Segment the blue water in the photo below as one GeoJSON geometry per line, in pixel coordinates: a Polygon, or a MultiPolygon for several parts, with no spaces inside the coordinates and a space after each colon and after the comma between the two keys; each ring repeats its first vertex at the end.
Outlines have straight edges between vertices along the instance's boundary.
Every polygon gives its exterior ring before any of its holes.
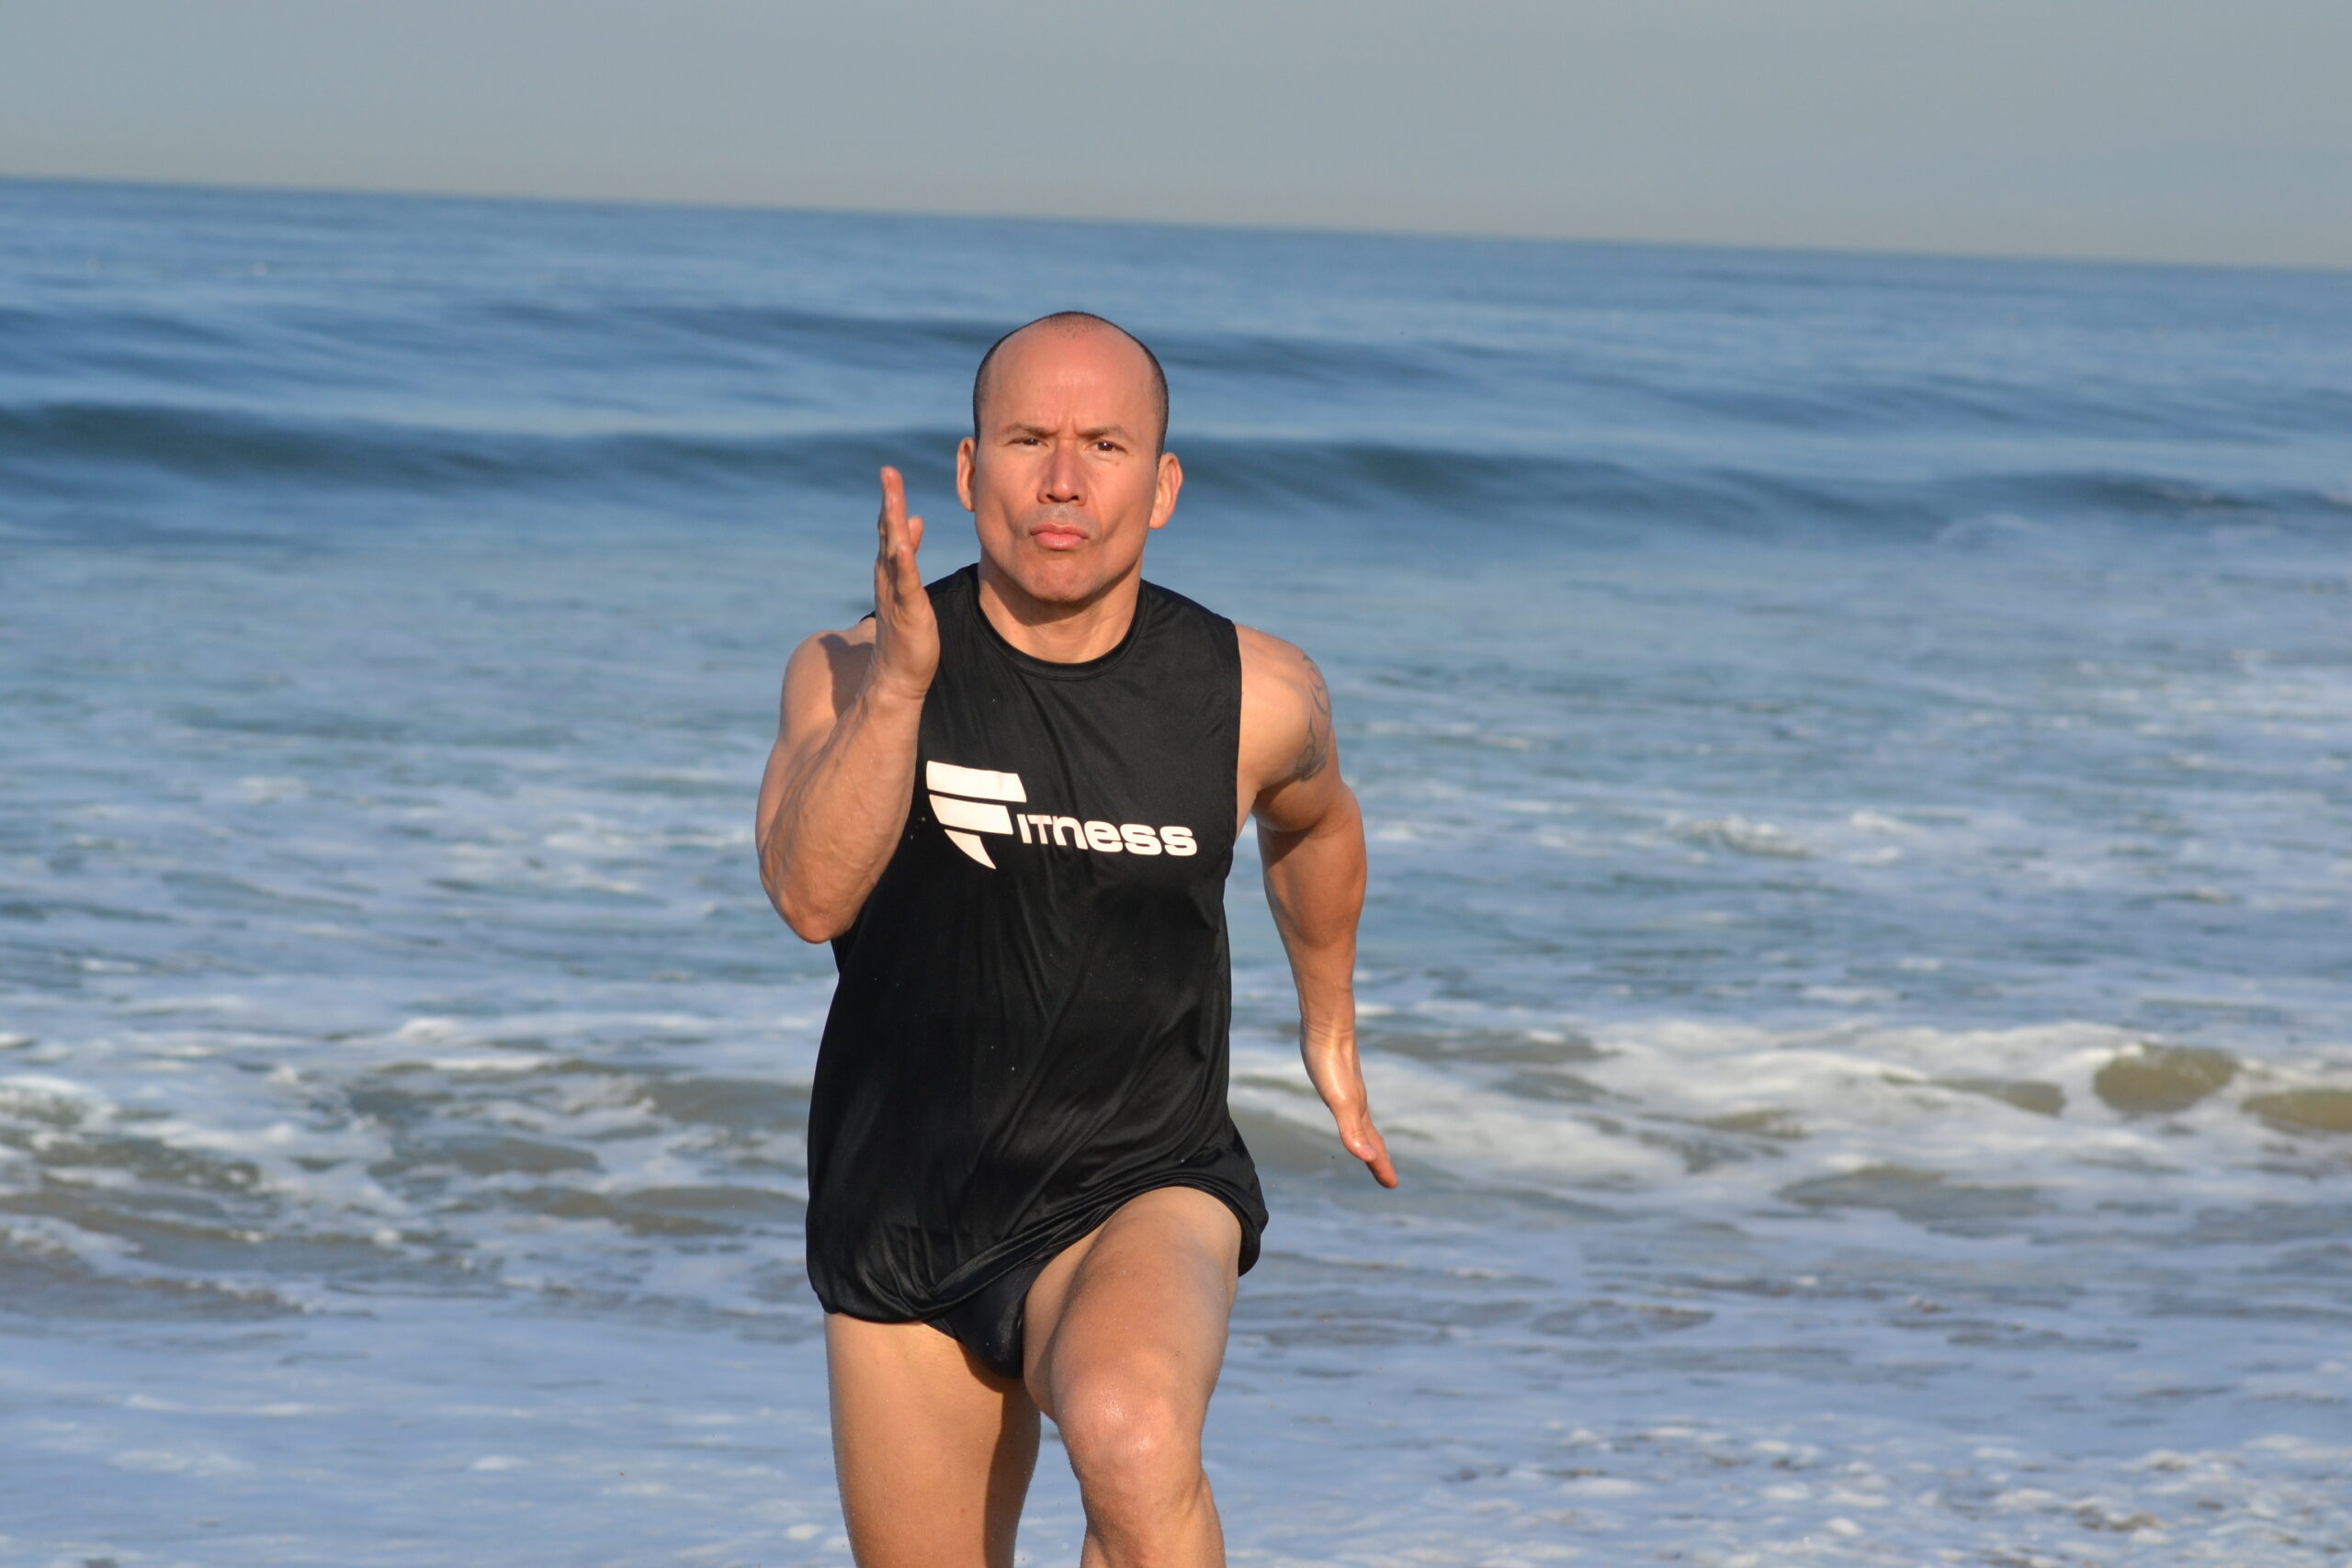
{"type": "MultiPolygon", "coordinates": [[[[1209,1447],[1236,1562],[1271,1563],[2322,1563],[2352,1555],[2352,276],[0,183],[0,1562],[130,1563],[840,1562],[814,1305],[800,1269],[803,1108],[831,965],[774,919],[753,877],[749,816],[784,658],[800,636],[862,613],[876,464],[906,468],[941,572],[974,554],[949,482],[975,359],[1006,325],[1072,304],[1126,321],[1168,362],[1187,491],[1151,574],[1310,649],[1329,674],[1374,854],[1360,980],[1370,1084],[1407,1184],[1385,1194],[1346,1166],[1295,1061],[1281,958],[1247,863],[1236,874],[1236,1112],[1264,1168],[1275,1226],[1242,1294],[1209,1447]]],[[[1048,1449],[1023,1541],[1028,1562],[1075,1556],[1075,1495],[1048,1449]]]]}

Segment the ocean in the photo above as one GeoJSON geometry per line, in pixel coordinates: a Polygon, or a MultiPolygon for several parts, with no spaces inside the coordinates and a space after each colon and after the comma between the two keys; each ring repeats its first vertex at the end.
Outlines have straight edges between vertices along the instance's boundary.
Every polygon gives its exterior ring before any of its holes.
{"type": "MultiPolygon", "coordinates": [[[[1146,562],[1154,579],[1307,648],[1327,671],[1374,858],[1359,979],[1368,1082],[1405,1185],[1384,1192],[1341,1153],[1296,1061],[1289,986],[1246,843],[1233,878],[1236,1116],[1262,1168],[1274,1222],[1241,1292],[1207,1450],[1236,1562],[1268,1564],[2322,1564],[2352,1555],[2352,275],[6,182],[0,186],[0,1562],[43,1565],[845,1563],[830,1465],[818,1311],[801,1266],[805,1100],[832,971],[765,907],[751,852],[752,803],[790,648],[865,608],[877,464],[906,469],[934,576],[975,556],[951,479],[976,357],[1008,325],[1066,306],[1121,320],[1167,361],[1188,489],[1146,562]]],[[[1022,1540],[1025,1562],[1076,1557],[1076,1494],[1049,1439],[1022,1540]]]]}

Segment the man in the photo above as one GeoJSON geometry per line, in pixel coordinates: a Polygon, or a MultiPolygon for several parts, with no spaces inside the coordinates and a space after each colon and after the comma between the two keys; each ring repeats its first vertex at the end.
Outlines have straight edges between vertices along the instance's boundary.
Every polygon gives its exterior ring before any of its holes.
{"type": "Polygon", "coordinates": [[[1226,1108],[1229,985],[1221,895],[1240,824],[1257,816],[1268,894],[1297,984],[1306,1065],[1348,1148],[1386,1187],[1397,1179],[1369,1111],[1355,1049],[1351,974],[1366,869],[1360,815],[1338,770],[1329,694],[1313,661],[1282,640],[1237,626],[1141,579],[1144,543],[1174,512],[1183,474],[1165,445],[1167,383],[1147,347],[1101,318],[1069,311],[1029,323],[991,348],[974,381],[974,434],[957,449],[957,494],[976,519],[980,563],[925,587],[916,565],[923,522],[906,516],[900,475],[884,468],[873,617],[804,642],[791,659],[756,818],[762,880],[779,913],[804,940],[833,942],[840,975],[809,1108],[808,1265],[826,1318],[836,1463],[851,1541],[863,1568],[1008,1566],[1045,1413],[1057,1424],[1085,1505],[1087,1564],[1222,1563],[1222,1536],[1199,1451],[1238,1273],[1254,1262],[1265,1216],[1254,1170],[1226,1108]]]}

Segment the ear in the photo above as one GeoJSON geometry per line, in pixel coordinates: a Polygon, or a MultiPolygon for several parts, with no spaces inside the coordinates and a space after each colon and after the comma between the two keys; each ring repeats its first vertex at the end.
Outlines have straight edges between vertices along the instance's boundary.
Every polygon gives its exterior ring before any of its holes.
{"type": "Polygon", "coordinates": [[[1164,526],[1173,514],[1183,482],[1183,475],[1180,462],[1174,454],[1164,451],[1159,457],[1156,478],[1154,502],[1148,526],[1155,530],[1164,526]]]}
{"type": "Polygon", "coordinates": [[[967,512],[976,512],[973,491],[976,459],[976,443],[973,437],[966,437],[959,444],[956,454],[956,486],[959,501],[967,512]]]}

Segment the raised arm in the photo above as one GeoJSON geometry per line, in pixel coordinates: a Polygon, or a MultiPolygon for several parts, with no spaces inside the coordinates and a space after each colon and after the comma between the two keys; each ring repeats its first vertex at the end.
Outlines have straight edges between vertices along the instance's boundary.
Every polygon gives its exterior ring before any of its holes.
{"type": "Polygon", "coordinates": [[[1242,626],[1241,803],[1256,817],[1268,899],[1291,966],[1300,1005],[1302,1055],[1310,1077],[1333,1116],[1343,1144],[1384,1186],[1396,1187],[1398,1179],[1369,1110],[1356,1044],[1352,982],[1357,929],[1368,874],[1362,819],[1354,795],[1340,775],[1329,693],[1318,668],[1302,651],[1279,638],[1242,626]]]}
{"type": "Polygon", "coordinates": [[[809,942],[828,941],[850,927],[896,849],[911,796],[922,706],[938,661],[937,629],[916,562],[923,522],[906,516],[903,483],[897,469],[884,468],[875,579],[876,615],[847,631],[818,634],[801,644],[788,663],[782,694],[779,732],[762,779],[754,831],[762,882],[774,906],[796,933],[809,942]]]}

